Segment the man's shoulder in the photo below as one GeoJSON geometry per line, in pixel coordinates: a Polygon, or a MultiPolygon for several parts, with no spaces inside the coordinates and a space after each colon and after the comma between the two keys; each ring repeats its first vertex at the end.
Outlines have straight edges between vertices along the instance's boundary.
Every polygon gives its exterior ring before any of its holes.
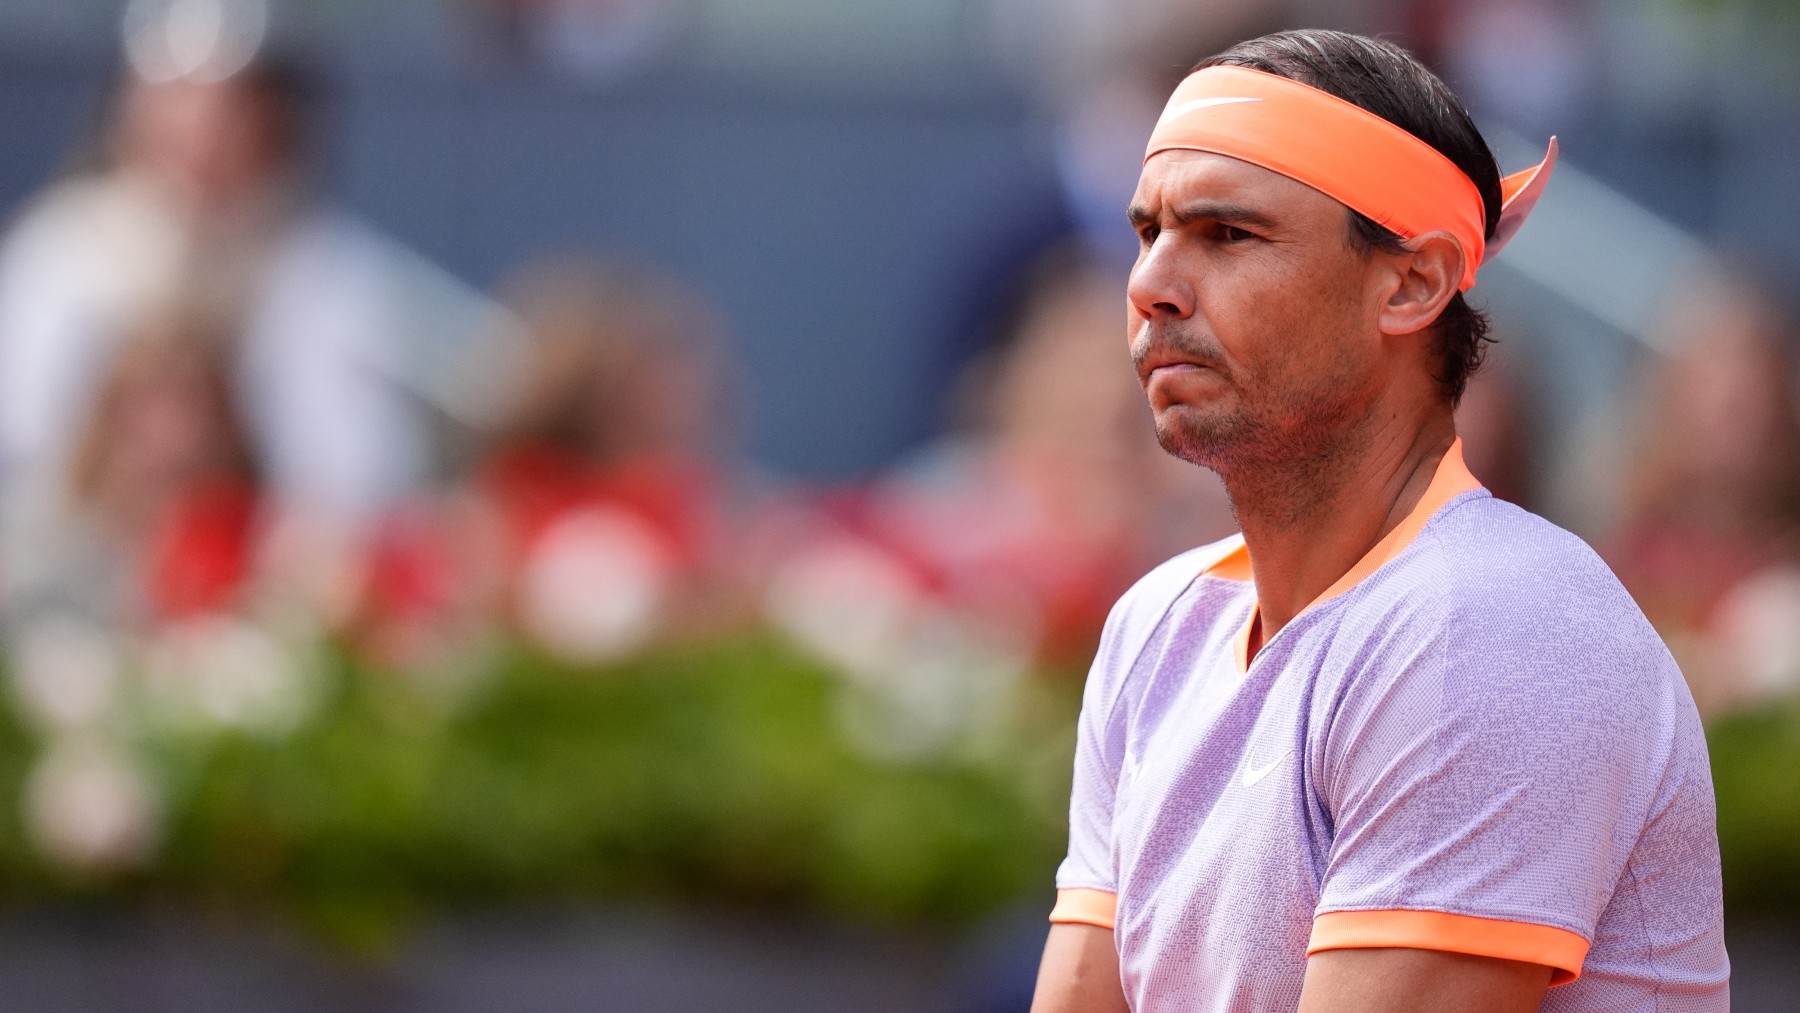
{"type": "Polygon", "coordinates": [[[1641,676],[1644,670],[1673,666],[1663,642],[1607,564],[1578,536],[1529,511],[1487,495],[1447,508],[1422,531],[1414,565],[1402,568],[1392,577],[1406,610],[1431,619],[1447,635],[1445,646],[1458,655],[1496,659],[1528,655],[1593,674],[1610,667],[1617,675],[1641,676]]]}
{"type": "Polygon", "coordinates": [[[1407,576],[1451,606],[1534,609],[1600,605],[1637,612],[1628,594],[1600,556],[1582,538],[1521,507],[1488,495],[1480,495],[1452,505],[1427,524],[1419,540],[1417,565],[1407,568],[1407,576]]]}
{"type": "Polygon", "coordinates": [[[1207,569],[1243,545],[1242,534],[1235,535],[1182,552],[1151,569],[1120,596],[1112,611],[1113,619],[1157,621],[1207,569]]]}
{"type": "Polygon", "coordinates": [[[1114,605],[1107,619],[1091,675],[1101,675],[1108,682],[1123,679],[1138,657],[1153,640],[1183,597],[1207,568],[1242,545],[1241,535],[1234,536],[1180,553],[1156,566],[1125,591],[1114,605]]]}

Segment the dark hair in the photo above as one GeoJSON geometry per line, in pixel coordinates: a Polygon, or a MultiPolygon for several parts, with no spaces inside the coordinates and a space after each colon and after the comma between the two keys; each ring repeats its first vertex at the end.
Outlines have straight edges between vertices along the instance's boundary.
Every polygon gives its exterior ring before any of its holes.
{"type": "MultiPolygon", "coordinates": [[[[1308,29],[1281,32],[1242,42],[1200,63],[1195,69],[1219,65],[1244,67],[1292,79],[1337,96],[1401,127],[1442,153],[1475,183],[1484,204],[1487,239],[1493,236],[1501,208],[1500,176],[1496,160],[1461,102],[1443,81],[1401,47],[1384,41],[1331,30],[1308,29]]],[[[1441,352],[1439,382],[1452,405],[1459,401],[1469,376],[1479,368],[1491,338],[1488,318],[1457,292],[1435,322],[1441,352]]],[[[1352,209],[1349,240],[1360,250],[1400,250],[1401,237],[1352,209]]]]}
{"type": "Polygon", "coordinates": [[[321,103],[323,89],[320,77],[299,51],[275,46],[266,46],[254,59],[233,76],[233,80],[262,102],[270,118],[272,138],[281,157],[295,162],[306,157],[313,138],[313,120],[321,103]]]}

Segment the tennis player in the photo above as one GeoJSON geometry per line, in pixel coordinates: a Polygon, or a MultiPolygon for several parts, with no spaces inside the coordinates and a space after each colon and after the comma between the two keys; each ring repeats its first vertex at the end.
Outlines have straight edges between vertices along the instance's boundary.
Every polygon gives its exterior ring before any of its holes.
{"type": "Polygon", "coordinates": [[[1193,1013],[1469,1011],[1726,1011],[1728,1003],[1714,804],[1702,731],[1681,672],[1608,568],[1577,538],[1489,494],[1465,468],[1451,413],[1481,352],[1487,323],[1463,295],[1535,201],[1556,157],[1506,180],[1457,97],[1399,47],[1353,35],[1305,30],[1251,40],[1207,61],[1178,87],[1154,131],[1129,216],[1142,244],[1128,287],[1129,347],[1166,451],[1223,476],[1243,534],[1178,556],[1144,577],[1113,609],[1088,681],[1079,727],[1069,846],[1037,987],[1036,1013],[1193,1013]]]}

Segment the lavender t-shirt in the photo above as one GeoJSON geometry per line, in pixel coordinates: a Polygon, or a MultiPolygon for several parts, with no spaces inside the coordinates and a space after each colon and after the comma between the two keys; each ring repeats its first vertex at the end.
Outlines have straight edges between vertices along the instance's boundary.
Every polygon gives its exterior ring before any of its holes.
{"type": "MultiPolygon", "coordinates": [[[[1283,1011],[1297,1008],[1309,949],[1402,945],[1531,960],[1557,968],[1544,1011],[1723,1011],[1729,1008],[1714,805],[1704,738],[1691,697],[1670,654],[1611,572],[1582,541],[1467,481],[1461,492],[1422,504],[1416,532],[1367,575],[1298,615],[1242,667],[1242,636],[1256,604],[1240,537],[1188,552],[1145,576],[1114,608],[1090,675],[1080,721],[1068,856],[1056,878],[1064,900],[1101,897],[1110,911],[1055,920],[1113,922],[1126,997],[1139,1013],[1283,1011]]],[[[1463,465],[1455,447],[1433,488],[1463,465]]]]}

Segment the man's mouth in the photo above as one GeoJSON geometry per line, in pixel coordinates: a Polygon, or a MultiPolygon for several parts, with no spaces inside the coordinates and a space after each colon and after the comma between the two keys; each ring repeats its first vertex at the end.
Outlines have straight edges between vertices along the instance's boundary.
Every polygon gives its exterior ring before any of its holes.
{"type": "Polygon", "coordinates": [[[1208,368],[1197,363],[1185,362],[1173,362],[1157,366],[1150,371],[1149,379],[1153,380],[1160,376],[1171,375],[1178,373],[1197,371],[1208,368]]]}
{"type": "Polygon", "coordinates": [[[1147,390],[1161,380],[1170,380],[1207,371],[1210,367],[1200,362],[1188,360],[1153,359],[1143,365],[1149,368],[1141,373],[1141,383],[1147,390]]]}

